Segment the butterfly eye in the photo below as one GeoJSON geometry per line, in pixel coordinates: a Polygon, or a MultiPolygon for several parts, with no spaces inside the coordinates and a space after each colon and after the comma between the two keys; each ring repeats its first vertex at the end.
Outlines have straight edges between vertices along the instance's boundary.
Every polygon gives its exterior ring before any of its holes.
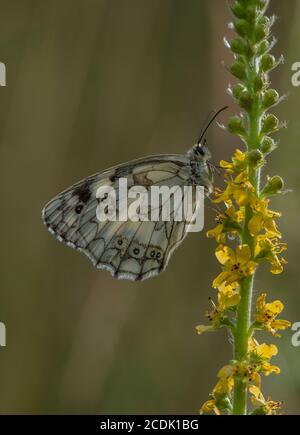
{"type": "Polygon", "coordinates": [[[155,257],[156,253],[155,249],[154,251],[153,249],[150,253],[150,255],[153,259],[155,257]]]}
{"type": "Polygon", "coordinates": [[[205,153],[203,147],[202,146],[198,146],[197,150],[198,154],[201,154],[199,155],[204,156],[205,153]]]}
{"type": "Polygon", "coordinates": [[[79,204],[81,205],[77,205],[75,208],[75,212],[78,214],[80,214],[83,209],[83,205],[79,204]]]}
{"type": "Polygon", "coordinates": [[[140,251],[138,248],[135,248],[133,251],[134,254],[137,255],[141,252],[140,251]]]}

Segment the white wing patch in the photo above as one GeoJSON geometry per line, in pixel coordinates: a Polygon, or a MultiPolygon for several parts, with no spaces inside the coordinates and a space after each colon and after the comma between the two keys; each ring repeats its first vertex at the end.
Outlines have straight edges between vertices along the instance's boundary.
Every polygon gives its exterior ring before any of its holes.
{"type": "Polygon", "coordinates": [[[90,177],[76,184],[60,194],[49,202],[43,210],[43,220],[49,231],[60,241],[69,246],[78,250],[88,256],[94,265],[98,268],[107,270],[115,277],[120,279],[143,280],[158,274],[166,268],[170,257],[175,248],[182,242],[186,235],[187,222],[175,222],[173,209],[170,222],[157,221],[135,222],[130,221],[122,222],[98,222],[96,215],[96,209],[102,198],[96,198],[96,192],[101,185],[112,185],[117,191],[119,177],[127,177],[128,189],[134,185],[141,185],[147,188],[153,185],[182,186],[188,184],[191,173],[191,168],[186,157],[182,156],[172,155],[170,156],[156,156],[127,163],[90,177]]]}

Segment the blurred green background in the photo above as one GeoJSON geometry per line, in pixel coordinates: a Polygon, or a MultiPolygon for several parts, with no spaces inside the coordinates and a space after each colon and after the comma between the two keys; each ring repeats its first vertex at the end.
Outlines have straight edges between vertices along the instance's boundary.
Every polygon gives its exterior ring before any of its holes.
{"type": "MultiPolygon", "coordinates": [[[[231,358],[231,347],[224,331],[197,337],[194,326],[205,321],[204,313],[209,307],[208,296],[215,296],[210,284],[220,269],[214,255],[215,243],[205,238],[205,233],[191,234],[173,256],[167,269],[160,277],[140,283],[113,280],[108,273],[94,269],[86,257],[58,243],[46,230],[41,221],[41,210],[46,202],[63,189],[86,176],[121,162],[156,153],[182,153],[195,142],[204,119],[211,110],[229,104],[231,109],[221,117],[222,122],[237,109],[225,89],[232,79],[226,69],[232,58],[223,43],[223,35],[230,37],[227,0],[217,0],[14,0],[0,2],[0,60],[7,66],[7,87],[0,88],[1,270],[0,319],[7,326],[7,348],[0,348],[0,413],[196,413],[215,384],[217,371],[231,358]]],[[[272,299],[280,298],[286,305],[284,316],[293,322],[300,321],[299,270],[299,180],[299,117],[300,89],[291,85],[291,65],[300,60],[300,0],[271,0],[272,10],[279,18],[275,27],[279,41],[275,49],[277,55],[284,53],[286,61],[272,76],[273,86],[289,98],[276,110],[282,119],[288,121],[288,129],[280,132],[281,147],[273,154],[264,175],[281,174],[293,193],[277,198],[274,207],[284,210],[281,228],[289,245],[288,264],[283,275],[276,278],[265,272],[260,274],[256,282],[256,293],[267,291],[272,299]]],[[[277,400],[285,400],[285,413],[300,414],[300,349],[291,346],[292,332],[286,331],[282,340],[264,338],[279,345],[280,354],[274,361],[282,367],[282,376],[264,379],[264,392],[277,400]]],[[[223,130],[216,127],[210,130],[208,137],[214,163],[230,156],[238,142],[223,130]]],[[[214,226],[214,213],[208,206],[206,216],[206,230],[214,226]]]]}

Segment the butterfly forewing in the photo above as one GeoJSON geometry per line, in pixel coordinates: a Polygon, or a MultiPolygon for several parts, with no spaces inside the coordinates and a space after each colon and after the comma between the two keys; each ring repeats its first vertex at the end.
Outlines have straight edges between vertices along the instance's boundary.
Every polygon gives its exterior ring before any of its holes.
{"type": "Polygon", "coordinates": [[[185,239],[188,222],[175,222],[175,209],[171,210],[170,221],[131,221],[101,222],[97,219],[96,210],[102,198],[96,195],[100,186],[112,186],[118,194],[118,183],[120,178],[126,178],[128,187],[137,186],[143,186],[149,191],[151,186],[183,186],[189,183],[191,175],[191,167],[188,157],[179,155],[162,155],[136,160],[99,173],[85,179],[71,187],[54,198],[46,205],[43,211],[43,219],[50,232],[61,242],[86,254],[96,267],[109,270],[114,277],[135,280],[142,280],[158,274],[164,270],[173,251],[185,239]]]}

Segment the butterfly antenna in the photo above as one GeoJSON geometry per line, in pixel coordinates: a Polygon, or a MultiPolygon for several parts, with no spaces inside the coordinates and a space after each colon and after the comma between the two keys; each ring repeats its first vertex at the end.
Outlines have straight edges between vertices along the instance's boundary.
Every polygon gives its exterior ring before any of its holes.
{"type": "Polygon", "coordinates": [[[202,137],[203,132],[207,125],[211,117],[214,115],[215,111],[216,110],[211,110],[213,111],[210,111],[208,115],[206,117],[201,128],[201,130],[199,134],[199,137],[202,137]]]}
{"type": "Polygon", "coordinates": [[[204,138],[205,135],[209,128],[218,116],[224,111],[228,109],[228,106],[224,106],[224,107],[218,110],[213,116],[208,123],[204,129],[203,128],[200,134],[200,137],[197,143],[200,147],[203,138],[204,138]]]}

